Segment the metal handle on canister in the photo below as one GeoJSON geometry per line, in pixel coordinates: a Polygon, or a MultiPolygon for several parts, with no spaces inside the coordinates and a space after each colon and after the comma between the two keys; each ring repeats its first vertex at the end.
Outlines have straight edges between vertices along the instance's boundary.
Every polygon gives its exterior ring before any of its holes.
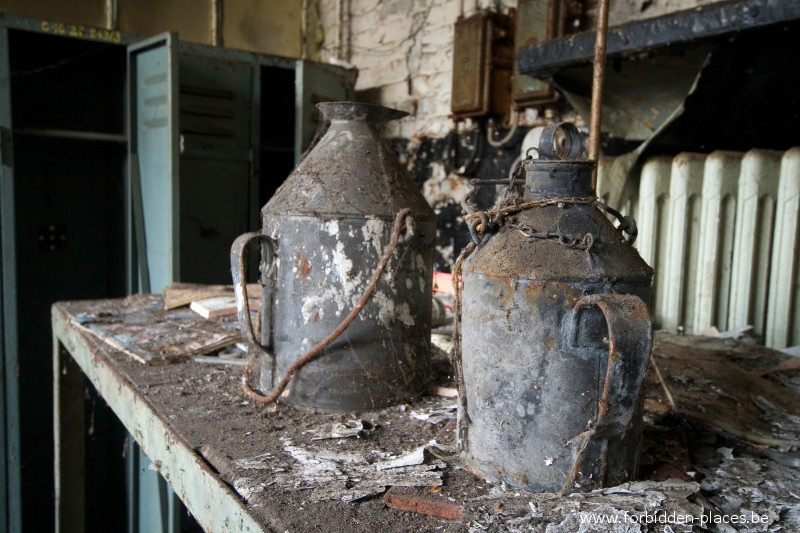
{"type": "Polygon", "coordinates": [[[582,297],[573,308],[569,332],[569,344],[576,345],[581,309],[596,306],[604,313],[608,328],[609,354],[602,395],[598,408],[598,417],[592,431],[591,439],[605,438],[623,432],[629,425],[637,409],[641,388],[648,368],[652,343],[652,323],[647,306],[638,296],[617,294],[593,294],[582,297]]]}
{"type": "Polygon", "coordinates": [[[244,233],[236,238],[231,248],[231,270],[234,287],[238,318],[243,337],[254,346],[260,348],[266,353],[272,344],[272,296],[273,292],[272,279],[276,243],[271,237],[259,232],[244,233]],[[255,337],[249,310],[249,304],[245,281],[246,279],[245,251],[250,242],[259,238],[266,247],[268,254],[263,266],[262,287],[263,292],[261,310],[262,332],[266,332],[266,338],[262,339],[263,345],[255,337]]]}

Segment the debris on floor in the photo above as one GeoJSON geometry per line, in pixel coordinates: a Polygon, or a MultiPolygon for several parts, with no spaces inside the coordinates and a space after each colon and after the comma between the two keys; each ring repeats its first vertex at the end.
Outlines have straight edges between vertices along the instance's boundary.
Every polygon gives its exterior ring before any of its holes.
{"type": "MultiPolygon", "coordinates": [[[[249,511],[273,521],[277,515],[282,530],[374,531],[391,520],[403,520],[396,530],[448,532],[619,533],[786,533],[800,530],[800,403],[798,358],[756,345],[746,337],[738,339],[665,335],[659,332],[655,339],[651,368],[645,384],[645,423],[638,481],[587,493],[568,495],[530,493],[487,482],[464,469],[457,456],[453,371],[445,352],[436,348],[430,391],[448,388],[448,396],[428,395],[405,404],[370,412],[320,413],[300,410],[278,403],[267,410],[244,399],[240,390],[241,369],[225,365],[194,364],[142,365],[116,352],[115,365],[206,465],[245,500],[249,511]]],[[[83,318],[102,326],[120,320],[120,307],[84,306],[83,318]]],[[[153,302],[139,296],[138,308],[153,302]]],[[[209,356],[222,359],[234,354],[209,356]]]]}
{"type": "Polygon", "coordinates": [[[428,408],[424,409],[414,410],[410,412],[410,416],[419,420],[425,421],[431,424],[436,425],[456,417],[457,407],[456,403],[451,405],[448,405],[443,408],[435,409],[428,408]]]}
{"type": "MultiPolygon", "coordinates": [[[[701,338],[679,339],[677,343],[673,335],[654,344],[646,390],[645,408],[658,415],[670,410],[681,416],[716,429],[725,434],[756,446],[767,446],[783,452],[798,448],[800,444],[800,393],[779,385],[761,376],[755,369],[781,363],[775,358],[790,357],[765,348],[751,349],[730,341],[721,345],[722,349],[712,349],[713,344],[701,338]]],[[[721,343],[716,338],[711,341],[721,343]]]]}
{"type": "Polygon", "coordinates": [[[800,531],[800,487],[798,471],[771,460],[755,457],[736,456],[731,448],[720,448],[716,451],[722,456],[722,462],[717,468],[709,469],[701,484],[706,509],[705,513],[710,513],[709,522],[722,532],[757,532],[778,531],[787,532],[800,531]],[[723,516],[743,516],[751,519],[749,524],[724,524],[723,516]]]}
{"type": "Polygon", "coordinates": [[[324,440],[329,439],[352,438],[350,437],[361,438],[368,437],[371,433],[375,431],[380,427],[377,423],[367,420],[349,420],[343,423],[339,422],[332,423],[329,430],[323,430],[323,436],[315,437],[311,440],[324,440]]]}
{"type": "Polygon", "coordinates": [[[246,501],[254,494],[263,491],[263,486],[274,484],[281,489],[287,491],[304,490],[309,501],[337,500],[351,501],[382,494],[389,486],[416,487],[432,487],[442,484],[442,471],[446,464],[425,450],[437,446],[434,441],[400,456],[389,456],[377,450],[366,453],[339,450],[317,446],[302,446],[287,439],[282,441],[286,457],[276,457],[268,454],[235,463],[238,468],[250,470],[260,470],[271,474],[266,485],[261,486],[251,477],[238,478],[233,485],[246,501]]]}
{"type": "Polygon", "coordinates": [[[623,484],[619,486],[566,496],[547,493],[508,492],[496,487],[483,499],[471,501],[464,506],[464,517],[471,531],[554,533],[598,533],[602,532],[627,533],[656,531],[663,532],[665,524],[675,533],[687,533],[692,531],[692,517],[700,517],[701,507],[689,500],[699,489],[698,483],[669,480],[664,482],[642,481],[623,484]]]}

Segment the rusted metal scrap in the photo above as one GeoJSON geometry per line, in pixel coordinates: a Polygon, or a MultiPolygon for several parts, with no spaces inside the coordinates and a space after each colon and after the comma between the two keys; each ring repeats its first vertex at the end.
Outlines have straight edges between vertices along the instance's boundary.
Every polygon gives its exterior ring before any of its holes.
{"type": "Polygon", "coordinates": [[[422,492],[417,489],[404,489],[396,487],[391,487],[384,495],[384,502],[388,507],[404,511],[409,511],[458,521],[462,520],[462,512],[461,505],[457,503],[448,501],[434,495],[430,495],[430,491],[422,492]]]}

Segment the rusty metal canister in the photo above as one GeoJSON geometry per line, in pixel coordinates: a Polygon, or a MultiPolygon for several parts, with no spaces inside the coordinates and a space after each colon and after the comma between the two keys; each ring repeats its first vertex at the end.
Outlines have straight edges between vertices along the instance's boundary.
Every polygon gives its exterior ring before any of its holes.
{"type": "Polygon", "coordinates": [[[392,223],[400,209],[410,209],[411,217],[404,234],[367,304],[348,328],[316,357],[296,372],[281,396],[280,402],[324,410],[357,410],[378,408],[406,401],[420,391],[429,366],[435,215],[397,158],[381,138],[376,124],[406,116],[404,112],[369,104],[338,102],[318,105],[329,128],[262,209],[262,231],[239,236],[232,249],[232,270],[241,309],[243,274],[237,266],[248,242],[258,240],[261,244],[261,276],[262,292],[260,339],[255,340],[247,313],[239,313],[242,331],[258,355],[253,388],[266,395],[299,357],[326,338],[358,302],[392,234],[392,223]]]}
{"type": "Polygon", "coordinates": [[[534,491],[581,491],[617,484],[636,475],[641,431],[641,388],[649,361],[653,328],[647,306],[653,272],[632,246],[636,223],[597,202],[591,183],[595,162],[578,159],[583,150],[577,128],[564,122],[546,127],[538,149],[540,159],[525,159],[525,191],[520,199],[471,216],[476,248],[461,264],[460,389],[459,431],[463,460],[471,470],[491,481],[534,491]],[[607,211],[622,219],[618,229],[608,220],[607,211]]]}

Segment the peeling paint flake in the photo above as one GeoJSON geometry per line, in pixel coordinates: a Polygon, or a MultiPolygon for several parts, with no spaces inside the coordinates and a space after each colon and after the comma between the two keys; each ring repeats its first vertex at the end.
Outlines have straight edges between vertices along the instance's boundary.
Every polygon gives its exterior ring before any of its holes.
{"type": "Polygon", "coordinates": [[[329,235],[336,236],[339,234],[338,220],[332,220],[325,223],[324,226],[325,232],[326,230],[329,235]]]}
{"type": "Polygon", "coordinates": [[[362,228],[362,234],[366,243],[370,243],[375,250],[379,255],[382,254],[382,238],[385,226],[383,221],[379,219],[368,219],[362,228]]]}
{"type": "Polygon", "coordinates": [[[408,303],[404,302],[398,308],[398,312],[397,316],[403,323],[405,325],[410,327],[415,325],[415,320],[411,313],[410,307],[408,303]]]}

